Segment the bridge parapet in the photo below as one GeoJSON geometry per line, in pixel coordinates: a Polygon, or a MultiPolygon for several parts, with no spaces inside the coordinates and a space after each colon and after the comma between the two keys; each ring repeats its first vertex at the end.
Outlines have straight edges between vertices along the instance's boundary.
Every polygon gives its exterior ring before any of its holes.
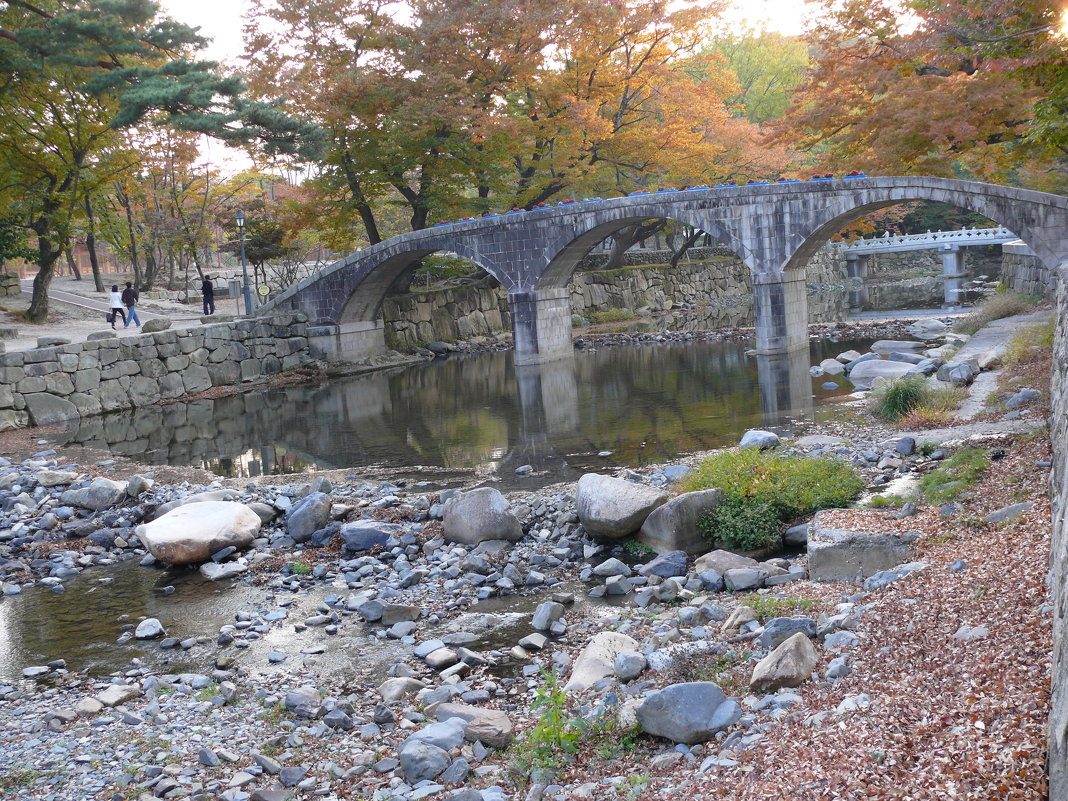
{"type": "Polygon", "coordinates": [[[932,249],[956,246],[976,246],[1005,243],[1019,239],[1017,235],[1003,226],[992,228],[966,228],[955,231],[941,231],[907,235],[892,235],[888,232],[881,237],[861,238],[841,248],[844,255],[876,254],[932,249]]]}

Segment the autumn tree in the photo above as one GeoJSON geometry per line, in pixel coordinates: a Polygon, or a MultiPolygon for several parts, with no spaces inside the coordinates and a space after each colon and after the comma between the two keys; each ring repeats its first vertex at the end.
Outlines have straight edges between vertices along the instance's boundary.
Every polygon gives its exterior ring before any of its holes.
{"type": "Polygon", "coordinates": [[[803,39],[765,30],[746,30],[741,32],[717,36],[707,48],[708,52],[720,55],[737,80],[738,94],[730,99],[744,110],[746,118],[753,123],[761,124],[781,118],[790,104],[790,94],[802,80],[808,63],[807,44],[803,39]]]}
{"type": "Polygon", "coordinates": [[[84,208],[84,198],[125,166],[108,158],[115,151],[117,132],[145,120],[180,130],[210,134],[228,142],[255,145],[266,153],[311,153],[318,145],[318,130],[283,113],[271,104],[247,101],[241,79],[218,75],[215,63],[190,60],[186,57],[207,44],[191,28],[157,16],[158,5],[150,0],[45,0],[37,3],[10,0],[0,7],[0,60],[6,79],[0,87],[0,205],[36,236],[38,268],[28,318],[40,322],[47,317],[47,291],[56,263],[68,240],[74,216],[84,208]]]}
{"type": "Polygon", "coordinates": [[[1057,31],[1063,4],[1050,0],[948,0],[942,2],[878,0],[848,0],[844,3],[827,4],[811,36],[815,61],[781,126],[779,139],[811,151],[821,169],[859,169],[880,173],[916,173],[951,176],[959,175],[1052,188],[1063,182],[1068,145],[1068,125],[1064,122],[1066,67],[1065,39],[1057,31]]]}

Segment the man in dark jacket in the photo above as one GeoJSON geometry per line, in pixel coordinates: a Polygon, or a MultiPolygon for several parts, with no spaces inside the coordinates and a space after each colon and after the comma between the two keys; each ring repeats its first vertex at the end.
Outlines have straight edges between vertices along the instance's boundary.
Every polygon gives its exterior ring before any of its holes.
{"type": "Polygon", "coordinates": [[[202,283],[202,287],[203,311],[204,315],[211,315],[215,313],[214,290],[210,276],[206,276],[202,283]]]}
{"type": "Polygon", "coordinates": [[[127,311],[124,328],[128,327],[131,322],[140,328],[141,322],[136,313],[135,306],[139,299],[138,293],[133,287],[131,282],[125,282],[125,288],[121,295],[121,300],[127,311]]]}

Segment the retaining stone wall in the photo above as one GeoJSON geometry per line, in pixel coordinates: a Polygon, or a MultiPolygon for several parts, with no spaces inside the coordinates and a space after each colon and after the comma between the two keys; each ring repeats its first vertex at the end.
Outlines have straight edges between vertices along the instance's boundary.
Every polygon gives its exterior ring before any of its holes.
{"type": "Polygon", "coordinates": [[[1053,298],[1057,291],[1057,276],[1040,262],[1031,249],[1021,242],[1003,244],[1003,266],[1002,281],[1009,289],[1022,294],[1053,298]]]}
{"type": "MultiPolygon", "coordinates": [[[[611,270],[595,269],[607,260],[607,255],[593,254],[585,258],[569,284],[572,314],[582,317],[597,309],[618,308],[666,311],[684,304],[715,309],[720,325],[752,324],[752,297],[747,266],[724,247],[691,248],[690,255],[702,261],[684,261],[674,268],[663,262],[671,255],[663,251],[631,251],[624,255],[627,266],[611,270]]],[[[402,348],[434,341],[456,341],[511,331],[511,320],[506,291],[489,278],[475,285],[387,296],[382,307],[388,344],[402,348]]],[[[814,321],[831,320],[845,308],[844,300],[837,297],[844,289],[844,261],[835,250],[823,250],[809,263],[805,280],[816,293],[809,296],[810,316],[814,321]]]]}
{"type": "Polygon", "coordinates": [[[1053,801],[1068,801],[1068,286],[1068,263],[1054,279],[1058,301],[1058,319],[1054,347],[1053,372],[1051,379],[1052,413],[1050,421],[1050,433],[1053,450],[1053,468],[1050,475],[1050,487],[1052,520],[1051,561],[1051,582],[1054,599],[1052,695],[1048,729],[1048,760],[1050,779],[1049,798],[1053,801]]]}
{"type": "Polygon", "coordinates": [[[0,431],[27,425],[47,425],[65,419],[150,405],[162,399],[173,399],[202,392],[214,386],[229,385],[296,367],[309,360],[306,317],[302,314],[290,313],[267,318],[144,334],[135,337],[109,338],[0,355],[0,431]]]}

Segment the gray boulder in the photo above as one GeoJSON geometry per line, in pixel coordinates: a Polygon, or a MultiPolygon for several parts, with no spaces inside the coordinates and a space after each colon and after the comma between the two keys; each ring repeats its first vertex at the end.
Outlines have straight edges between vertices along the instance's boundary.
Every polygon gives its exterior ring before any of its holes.
{"type": "Polygon", "coordinates": [[[169,329],[173,322],[168,318],[154,318],[144,322],[141,328],[142,333],[153,333],[163,331],[169,329]]]}
{"type": "Polygon", "coordinates": [[[977,360],[972,359],[968,360],[944,365],[937,370],[936,376],[939,381],[957,386],[969,386],[980,372],[977,360]]]}
{"type": "Polygon", "coordinates": [[[308,541],[314,532],[325,527],[330,522],[331,497],[321,492],[312,492],[290,508],[286,517],[287,534],[295,543],[303,543],[308,541]]]}
{"type": "Polygon", "coordinates": [[[770,620],[764,625],[764,629],[760,636],[760,643],[762,648],[770,650],[776,647],[794,634],[799,632],[810,638],[816,636],[817,630],[816,621],[810,618],[802,617],[777,617],[770,620]]]}
{"type": "Polygon", "coordinates": [[[741,440],[738,446],[744,448],[755,447],[762,450],[777,447],[780,443],[780,438],[775,433],[768,431],[754,429],[746,431],[741,440]]]}
{"type": "Polygon", "coordinates": [[[165,629],[157,618],[147,618],[139,623],[136,628],[134,633],[135,639],[152,639],[161,637],[166,634],[165,629]]]}
{"type": "Polygon", "coordinates": [[[708,541],[698,530],[698,522],[701,517],[716,507],[721,501],[722,491],[718,489],[709,489],[681,494],[653,510],[642,525],[637,539],[660,553],[671,551],[682,551],[692,555],[703,553],[708,548],[708,541]]]}
{"type": "Polygon", "coordinates": [[[752,589],[756,589],[762,586],[769,575],[768,571],[762,567],[744,567],[727,570],[723,575],[727,591],[735,592],[752,589]]]}
{"type": "Polygon", "coordinates": [[[407,740],[400,748],[398,754],[401,770],[408,784],[415,784],[422,781],[434,779],[446,770],[450,765],[452,761],[448,751],[432,744],[421,740],[407,740]]]}
{"type": "Polygon", "coordinates": [[[444,506],[443,525],[445,538],[450,541],[474,546],[486,540],[500,540],[517,541],[524,535],[518,518],[510,511],[508,502],[500,492],[492,488],[485,487],[462,493],[450,499],[444,506]]]}
{"type": "Polygon", "coordinates": [[[23,395],[30,418],[31,424],[37,426],[47,426],[79,419],[81,414],[72,402],[48,393],[40,392],[23,395]]]}
{"type": "Polygon", "coordinates": [[[646,576],[654,575],[663,578],[683,577],[687,574],[688,555],[680,549],[662,554],[641,568],[640,574],[646,576]]]}
{"type": "Polygon", "coordinates": [[[633,651],[624,651],[617,654],[614,661],[614,666],[615,674],[620,680],[625,682],[634,679],[644,671],[648,664],[646,657],[641,653],[633,651]]]}
{"type": "Polygon", "coordinates": [[[650,694],[636,709],[637,720],[643,731],[649,734],[665,738],[677,743],[693,744],[705,742],[739,720],[741,713],[738,703],[733,699],[728,699],[714,682],[690,682],[672,685],[650,694]]]}
{"type": "Polygon", "coordinates": [[[391,537],[400,537],[404,532],[404,527],[399,524],[366,519],[345,524],[339,531],[343,541],[343,550],[352,553],[357,553],[365,551],[377,546],[385,547],[389,541],[391,537]]]}
{"type": "Polygon", "coordinates": [[[532,621],[532,625],[536,630],[543,631],[548,631],[556,621],[563,617],[564,611],[564,606],[558,602],[548,601],[540,604],[536,609],[533,615],[532,621]]]}
{"type": "Polygon", "coordinates": [[[845,372],[845,368],[842,363],[835,359],[828,358],[820,362],[820,366],[823,370],[825,374],[830,376],[839,375],[845,372]]]}
{"type": "Polygon", "coordinates": [[[921,341],[879,340],[872,344],[870,350],[875,353],[882,354],[887,354],[897,351],[917,351],[922,350],[926,347],[926,343],[921,341]]]}
{"type": "Polygon", "coordinates": [[[629,536],[639,529],[654,509],[664,504],[668,498],[662,491],[644,485],[594,473],[587,473],[579,479],[576,503],[576,511],[580,521],[589,533],[596,538],[606,540],[617,540],[629,536]]]}
{"type": "Polygon", "coordinates": [[[1025,388],[1019,390],[1008,399],[1005,403],[1005,407],[1011,409],[1015,409],[1040,398],[1040,393],[1033,389],[1025,388]]]}
{"type": "Polygon", "coordinates": [[[714,570],[722,576],[729,570],[739,568],[756,567],[759,563],[754,559],[721,549],[717,549],[698,557],[695,563],[695,570],[699,573],[709,570],[714,570]]]}
{"type": "Polygon", "coordinates": [[[1004,507],[988,514],[985,518],[985,522],[992,524],[996,524],[1006,522],[1015,518],[1034,507],[1033,502],[1023,502],[1004,507]]]}
{"type": "Polygon", "coordinates": [[[629,566],[628,566],[620,560],[615,558],[609,558],[592,568],[592,573],[597,576],[606,578],[614,576],[630,576],[632,572],[629,566]]]}
{"type": "Polygon", "coordinates": [[[102,477],[94,478],[89,486],[77,489],[71,489],[62,493],[61,500],[63,504],[99,511],[110,508],[121,502],[125,497],[126,493],[125,486],[118,483],[102,477]]]}

